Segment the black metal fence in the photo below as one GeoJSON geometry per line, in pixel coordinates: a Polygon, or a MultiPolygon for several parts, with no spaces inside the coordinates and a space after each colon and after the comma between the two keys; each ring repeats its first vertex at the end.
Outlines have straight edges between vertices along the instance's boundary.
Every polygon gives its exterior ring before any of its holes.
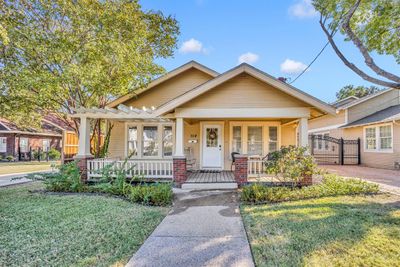
{"type": "Polygon", "coordinates": [[[319,164],[326,164],[349,165],[357,165],[361,164],[361,153],[360,155],[361,143],[360,138],[353,140],[346,140],[342,138],[339,139],[327,136],[328,135],[310,135],[309,137],[311,153],[319,164]]]}

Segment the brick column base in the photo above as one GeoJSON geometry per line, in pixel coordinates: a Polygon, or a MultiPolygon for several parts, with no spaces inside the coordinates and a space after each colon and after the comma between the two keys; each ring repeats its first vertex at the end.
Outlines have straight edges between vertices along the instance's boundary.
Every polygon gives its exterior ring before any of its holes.
{"type": "Polygon", "coordinates": [[[185,155],[180,157],[173,157],[173,179],[175,186],[180,187],[187,179],[186,159],[185,155]]]}
{"type": "Polygon", "coordinates": [[[234,176],[236,183],[240,186],[246,183],[247,183],[248,171],[248,159],[247,155],[236,155],[235,158],[235,167],[234,176]]]}
{"type": "Polygon", "coordinates": [[[75,156],[74,159],[75,160],[80,171],[81,177],[81,181],[86,182],[88,177],[87,176],[87,164],[88,160],[94,159],[94,156],[90,156],[92,155],[88,156],[75,156]]]}
{"type": "Polygon", "coordinates": [[[304,174],[301,181],[300,182],[301,186],[309,186],[313,184],[312,177],[312,175],[310,175],[304,174]]]}

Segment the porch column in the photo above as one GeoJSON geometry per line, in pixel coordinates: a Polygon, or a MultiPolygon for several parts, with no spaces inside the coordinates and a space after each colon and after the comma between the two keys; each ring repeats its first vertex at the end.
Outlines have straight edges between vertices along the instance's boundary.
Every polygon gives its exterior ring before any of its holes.
{"type": "Polygon", "coordinates": [[[306,117],[302,117],[301,119],[300,117],[298,129],[299,135],[299,146],[305,147],[308,146],[308,118],[306,117]]]}
{"type": "Polygon", "coordinates": [[[85,181],[87,180],[87,161],[94,158],[92,154],[90,152],[90,122],[89,118],[85,117],[81,117],[80,120],[79,133],[78,148],[78,152],[76,156],[75,155],[75,159],[80,170],[82,180],[85,181]]]}
{"type": "Polygon", "coordinates": [[[183,157],[184,155],[184,127],[183,118],[176,118],[175,137],[175,156],[179,157],[183,157]]]}

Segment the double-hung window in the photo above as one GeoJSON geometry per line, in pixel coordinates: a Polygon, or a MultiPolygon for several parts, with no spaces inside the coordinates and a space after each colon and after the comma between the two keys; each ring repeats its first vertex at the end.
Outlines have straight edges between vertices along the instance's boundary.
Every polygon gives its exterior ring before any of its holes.
{"type": "Polygon", "coordinates": [[[45,152],[50,150],[50,140],[48,139],[43,139],[42,142],[42,150],[45,151],[45,152]]]}
{"type": "Polygon", "coordinates": [[[247,147],[248,152],[246,152],[250,155],[263,155],[263,136],[262,132],[263,127],[261,126],[248,126],[248,149],[247,147]]]}
{"type": "Polygon", "coordinates": [[[232,129],[232,152],[235,152],[242,153],[242,126],[233,126],[232,129]]]}
{"type": "Polygon", "coordinates": [[[278,127],[274,126],[271,126],[267,129],[269,129],[269,142],[268,146],[269,148],[269,152],[272,152],[277,151],[278,147],[278,127]]]}
{"type": "Polygon", "coordinates": [[[393,136],[392,124],[384,124],[386,125],[369,126],[364,128],[364,147],[365,151],[370,152],[392,152],[393,146],[393,136]]]}
{"type": "Polygon", "coordinates": [[[0,137],[0,152],[7,152],[7,137],[0,137]]]}
{"type": "Polygon", "coordinates": [[[173,125],[164,123],[156,124],[137,123],[133,124],[127,124],[127,156],[135,158],[156,158],[171,157],[173,154],[173,125]]]}
{"type": "Polygon", "coordinates": [[[20,137],[19,146],[20,151],[21,153],[25,153],[29,151],[28,138],[26,138],[20,137]]]}

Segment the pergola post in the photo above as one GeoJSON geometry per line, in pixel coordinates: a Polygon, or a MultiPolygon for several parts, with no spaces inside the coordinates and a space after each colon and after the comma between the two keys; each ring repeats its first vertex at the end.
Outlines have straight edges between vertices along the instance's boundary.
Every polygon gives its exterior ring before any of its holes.
{"type": "Polygon", "coordinates": [[[299,146],[303,147],[307,147],[308,145],[308,118],[304,117],[301,117],[299,121],[299,126],[298,130],[299,134],[299,146]]]}
{"type": "Polygon", "coordinates": [[[75,159],[80,170],[82,180],[85,181],[87,180],[87,168],[88,160],[92,159],[94,158],[92,154],[90,152],[90,122],[89,118],[88,118],[84,116],[80,117],[79,135],[78,146],[78,152],[76,156],[75,155],[75,159]]]}

